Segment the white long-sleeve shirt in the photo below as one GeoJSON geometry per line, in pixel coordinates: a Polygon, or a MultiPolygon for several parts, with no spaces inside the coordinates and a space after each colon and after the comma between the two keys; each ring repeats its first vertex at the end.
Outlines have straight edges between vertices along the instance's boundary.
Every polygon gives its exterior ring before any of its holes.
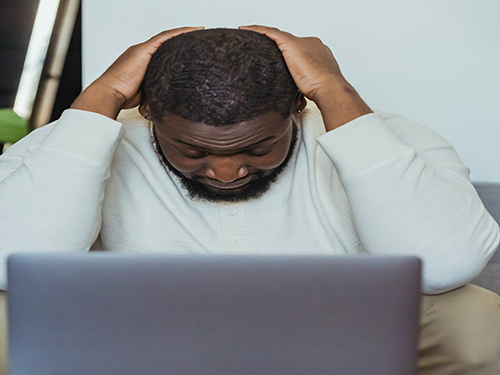
{"type": "Polygon", "coordinates": [[[163,168],[152,148],[149,123],[138,116],[130,115],[118,122],[94,113],[68,109],[58,121],[36,131],[9,149],[0,160],[0,288],[6,287],[5,260],[9,253],[40,251],[88,251],[99,234],[103,250],[167,253],[238,254],[338,254],[416,255],[424,261],[423,288],[426,293],[440,293],[462,285],[477,276],[499,244],[499,227],[484,208],[468,178],[469,172],[451,146],[436,133],[401,116],[379,112],[363,116],[327,133],[318,109],[311,102],[301,118],[297,147],[288,166],[271,189],[258,199],[236,204],[220,204],[191,200],[175,176],[163,168]]]}

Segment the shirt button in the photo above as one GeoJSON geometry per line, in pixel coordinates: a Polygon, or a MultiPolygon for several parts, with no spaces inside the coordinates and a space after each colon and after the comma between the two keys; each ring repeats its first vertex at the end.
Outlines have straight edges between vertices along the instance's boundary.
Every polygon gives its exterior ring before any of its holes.
{"type": "Polygon", "coordinates": [[[240,238],[234,238],[231,240],[231,244],[235,246],[241,245],[242,241],[240,238]]]}
{"type": "Polygon", "coordinates": [[[238,210],[233,208],[228,210],[228,214],[231,216],[235,216],[238,212],[238,210]]]}

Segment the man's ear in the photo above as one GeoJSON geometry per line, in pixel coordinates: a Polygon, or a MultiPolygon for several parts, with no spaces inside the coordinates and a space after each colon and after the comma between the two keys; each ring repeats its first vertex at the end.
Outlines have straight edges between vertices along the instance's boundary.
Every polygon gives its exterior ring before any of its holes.
{"type": "Polygon", "coordinates": [[[148,104],[142,103],[139,107],[139,111],[143,118],[144,118],[147,120],[152,121],[151,112],[148,104]]]}
{"type": "Polygon", "coordinates": [[[307,104],[307,102],[305,96],[301,93],[303,92],[298,91],[296,96],[295,99],[294,114],[299,114],[306,108],[307,104]]]}

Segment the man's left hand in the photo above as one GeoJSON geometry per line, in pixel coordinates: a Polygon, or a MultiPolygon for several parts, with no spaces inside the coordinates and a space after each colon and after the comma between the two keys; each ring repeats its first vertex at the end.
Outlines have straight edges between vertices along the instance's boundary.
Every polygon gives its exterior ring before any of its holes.
{"type": "Polygon", "coordinates": [[[283,55],[289,70],[299,90],[309,99],[317,104],[324,118],[327,130],[331,130],[361,116],[373,112],[342,75],[338,64],[331,51],[319,38],[313,37],[300,38],[276,28],[254,25],[239,27],[243,29],[258,32],[267,36],[277,44],[283,55]]]}

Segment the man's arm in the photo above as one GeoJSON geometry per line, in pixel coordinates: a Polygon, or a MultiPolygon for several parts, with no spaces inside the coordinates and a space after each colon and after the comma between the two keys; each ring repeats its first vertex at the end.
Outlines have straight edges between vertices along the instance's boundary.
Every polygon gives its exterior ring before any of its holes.
{"type": "Polygon", "coordinates": [[[104,192],[104,183],[109,175],[109,167],[113,153],[120,139],[121,124],[95,113],[69,110],[57,122],[34,132],[10,148],[0,159],[0,289],[5,287],[5,265],[6,257],[13,252],[53,251],[87,251],[99,233],[101,221],[100,206],[104,192]]]}
{"type": "Polygon", "coordinates": [[[468,282],[478,274],[499,244],[499,227],[484,208],[468,178],[468,171],[450,145],[436,133],[400,117],[374,114],[343,76],[330,50],[318,38],[299,38],[276,29],[259,26],[252,26],[243,28],[263,33],[275,41],[281,50],[295,82],[304,95],[316,103],[321,112],[327,133],[317,140],[333,162],[341,179],[352,210],[357,232],[368,253],[383,255],[417,255],[424,262],[424,290],[428,293],[440,293],[457,287],[468,282]]]}
{"type": "Polygon", "coordinates": [[[371,254],[386,255],[415,255],[420,257],[424,262],[423,286],[426,293],[435,294],[456,288],[470,281],[479,273],[498,245],[499,237],[498,225],[486,211],[468,177],[469,169],[463,165],[455,150],[441,137],[431,130],[399,116],[380,113],[363,116],[317,139],[319,143],[333,162],[340,177],[350,205],[358,234],[364,246],[371,254]]]}
{"type": "Polygon", "coordinates": [[[112,157],[121,137],[121,124],[114,121],[120,109],[136,106],[140,101],[139,87],[151,56],[164,41],[180,33],[194,30],[197,28],[183,28],[163,32],[143,43],[131,47],[99,78],[78,97],[70,110],[66,111],[58,121],[34,132],[10,148],[0,159],[0,289],[5,288],[5,259],[12,252],[53,251],[87,251],[99,233],[101,224],[101,205],[104,198],[105,182],[109,176],[112,157]]]}

